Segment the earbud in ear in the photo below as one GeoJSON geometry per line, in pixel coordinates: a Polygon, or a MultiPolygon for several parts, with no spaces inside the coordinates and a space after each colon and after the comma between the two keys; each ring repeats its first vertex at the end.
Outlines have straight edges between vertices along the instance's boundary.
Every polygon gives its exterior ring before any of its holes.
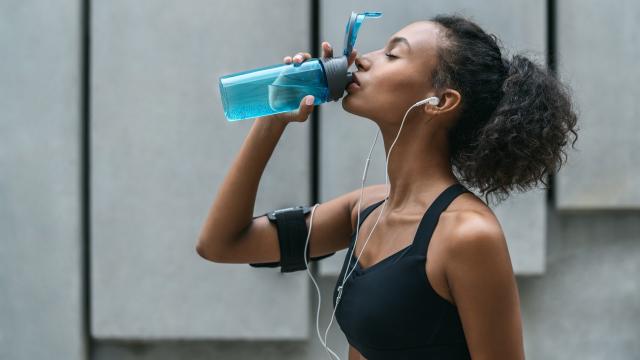
{"type": "Polygon", "coordinates": [[[419,106],[425,104],[433,105],[434,106],[438,105],[440,101],[438,97],[433,96],[422,100],[415,104],[417,105],[414,106],[419,106]]]}
{"type": "Polygon", "coordinates": [[[438,97],[430,97],[426,99],[426,102],[430,105],[431,105],[435,106],[439,104],[440,100],[438,97]]]}

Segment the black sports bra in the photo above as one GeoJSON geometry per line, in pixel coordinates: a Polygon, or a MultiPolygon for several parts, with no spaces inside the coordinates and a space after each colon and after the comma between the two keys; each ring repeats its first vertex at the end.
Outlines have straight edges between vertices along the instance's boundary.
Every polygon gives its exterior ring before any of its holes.
{"type": "MultiPolygon", "coordinates": [[[[459,183],[454,183],[442,192],[427,209],[420,222],[412,244],[364,269],[356,262],[357,254],[352,253],[355,240],[354,231],[333,295],[333,304],[335,308],[338,290],[350,259],[349,271],[355,267],[344,286],[342,296],[335,313],[336,319],[350,344],[369,360],[436,359],[470,359],[469,353],[462,326],[456,307],[434,291],[429,282],[425,268],[428,245],[441,213],[456,196],[469,191],[459,183]]],[[[364,209],[361,214],[361,224],[374,209],[385,201],[384,199],[364,209]]]]}

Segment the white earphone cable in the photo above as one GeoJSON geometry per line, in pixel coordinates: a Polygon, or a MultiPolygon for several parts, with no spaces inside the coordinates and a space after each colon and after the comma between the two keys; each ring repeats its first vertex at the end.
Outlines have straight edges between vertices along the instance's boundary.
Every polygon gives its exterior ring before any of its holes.
{"type": "MultiPolygon", "coordinates": [[[[305,264],[307,267],[307,272],[316,287],[318,298],[318,303],[316,315],[316,329],[318,337],[321,343],[330,357],[333,356],[339,360],[341,358],[327,346],[327,336],[333,321],[335,313],[341,299],[344,285],[351,274],[354,271],[365,248],[382,215],[390,193],[388,170],[388,164],[391,152],[398,139],[404,123],[409,112],[416,106],[429,102],[430,105],[436,105],[428,101],[433,98],[428,98],[420,101],[414,104],[406,111],[395,139],[390,147],[386,158],[385,167],[385,185],[387,185],[387,193],[380,212],[359,254],[356,258],[355,264],[350,271],[347,271],[350,265],[352,257],[359,235],[361,205],[364,187],[372,152],[375,146],[380,131],[378,130],[366,160],[362,181],[360,196],[358,203],[358,211],[356,231],[356,237],[351,252],[347,254],[348,260],[341,285],[338,288],[338,293],[336,299],[336,304],[333,309],[331,318],[324,335],[324,340],[320,337],[319,322],[319,318],[321,302],[321,293],[317,283],[310,272],[306,256],[304,256],[305,264]]],[[[307,250],[313,222],[313,218],[316,207],[321,204],[315,204],[312,209],[308,234],[306,240],[304,254],[307,254],[307,250]]]]}

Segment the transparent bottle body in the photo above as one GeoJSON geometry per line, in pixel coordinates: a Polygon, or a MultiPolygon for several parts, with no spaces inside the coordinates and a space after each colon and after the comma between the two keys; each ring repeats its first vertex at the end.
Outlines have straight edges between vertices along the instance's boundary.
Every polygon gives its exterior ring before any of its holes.
{"type": "Polygon", "coordinates": [[[249,70],[220,77],[219,82],[219,87],[225,115],[229,121],[234,121],[292,111],[298,109],[301,101],[306,95],[314,95],[314,105],[322,104],[328,100],[328,89],[326,77],[323,66],[319,59],[309,59],[300,64],[281,64],[249,70]]]}

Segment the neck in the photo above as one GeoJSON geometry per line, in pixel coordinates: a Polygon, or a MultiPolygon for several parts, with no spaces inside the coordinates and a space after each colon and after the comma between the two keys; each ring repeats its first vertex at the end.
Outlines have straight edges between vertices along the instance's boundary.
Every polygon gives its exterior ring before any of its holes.
{"type": "MultiPolygon", "coordinates": [[[[417,112],[412,112],[407,116],[400,134],[391,151],[388,162],[389,190],[389,198],[385,207],[385,213],[389,214],[413,208],[423,209],[426,201],[433,200],[444,188],[453,183],[458,182],[450,167],[450,155],[446,127],[426,119],[417,112]]],[[[389,151],[400,128],[400,123],[381,128],[385,151],[385,156],[389,156],[389,151]]]]}

